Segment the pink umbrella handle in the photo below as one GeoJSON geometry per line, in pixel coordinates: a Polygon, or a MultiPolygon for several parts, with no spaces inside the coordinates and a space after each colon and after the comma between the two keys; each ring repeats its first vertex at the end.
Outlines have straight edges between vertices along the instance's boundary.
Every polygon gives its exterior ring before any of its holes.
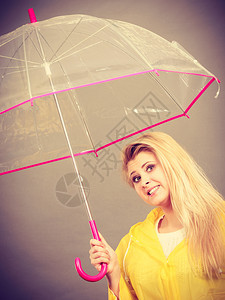
{"type": "MultiPolygon", "coordinates": [[[[75,261],[75,266],[78,273],[83,279],[89,281],[93,282],[101,280],[106,274],[107,270],[107,265],[106,263],[102,263],[101,269],[99,273],[98,274],[93,276],[89,275],[83,271],[80,258],[76,258],[75,261]]],[[[100,241],[101,240],[97,229],[96,224],[94,220],[89,221],[89,222],[93,236],[93,238],[100,241]]]]}

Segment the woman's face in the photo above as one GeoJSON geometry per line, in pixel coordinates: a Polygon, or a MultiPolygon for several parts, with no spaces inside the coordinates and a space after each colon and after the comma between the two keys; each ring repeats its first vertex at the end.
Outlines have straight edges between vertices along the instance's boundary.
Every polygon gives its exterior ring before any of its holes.
{"type": "Polygon", "coordinates": [[[159,162],[155,155],[151,152],[146,151],[142,151],[132,160],[128,162],[128,175],[130,179],[133,183],[135,189],[138,195],[147,203],[153,206],[158,206],[162,208],[167,208],[171,207],[170,196],[170,191],[166,176],[159,162]]]}

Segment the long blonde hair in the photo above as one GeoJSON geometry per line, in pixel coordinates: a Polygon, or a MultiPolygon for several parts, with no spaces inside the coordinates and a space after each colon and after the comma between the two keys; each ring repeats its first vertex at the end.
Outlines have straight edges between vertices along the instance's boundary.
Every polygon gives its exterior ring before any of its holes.
{"type": "Polygon", "coordinates": [[[221,268],[224,264],[225,252],[225,245],[224,241],[225,231],[224,229],[225,225],[225,203],[222,197],[209,181],[204,173],[194,160],[173,138],[166,134],[161,132],[153,132],[139,137],[135,142],[131,143],[125,147],[122,153],[123,163],[123,172],[128,183],[132,186],[134,185],[130,180],[127,173],[127,165],[130,160],[134,159],[136,155],[142,151],[150,151],[157,157],[164,171],[168,181],[170,189],[170,198],[173,209],[177,216],[184,226],[186,233],[190,262],[194,269],[200,271],[210,279],[220,277],[221,268]]]}

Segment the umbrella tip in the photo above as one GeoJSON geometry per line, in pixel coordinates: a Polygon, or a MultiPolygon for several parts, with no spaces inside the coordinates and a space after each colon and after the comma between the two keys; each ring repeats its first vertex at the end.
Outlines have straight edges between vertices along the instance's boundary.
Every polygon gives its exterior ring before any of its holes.
{"type": "Polygon", "coordinates": [[[30,22],[33,23],[37,22],[37,21],[33,8],[29,8],[31,9],[28,9],[29,19],[30,17],[30,22]]]}

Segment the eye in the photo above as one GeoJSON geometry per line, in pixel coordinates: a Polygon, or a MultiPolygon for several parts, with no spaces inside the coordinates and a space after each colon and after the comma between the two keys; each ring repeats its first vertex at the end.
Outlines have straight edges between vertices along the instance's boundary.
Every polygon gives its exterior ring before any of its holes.
{"type": "Polygon", "coordinates": [[[154,169],[155,165],[153,164],[149,164],[151,165],[147,165],[146,170],[148,172],[150,172],[154,169]]]}
{"type": "Polygon", "coordinates": [[[136,183],[140,181],[141,177],[142,176],[137,175],[132,178],[133,183],[136,183]]]}

